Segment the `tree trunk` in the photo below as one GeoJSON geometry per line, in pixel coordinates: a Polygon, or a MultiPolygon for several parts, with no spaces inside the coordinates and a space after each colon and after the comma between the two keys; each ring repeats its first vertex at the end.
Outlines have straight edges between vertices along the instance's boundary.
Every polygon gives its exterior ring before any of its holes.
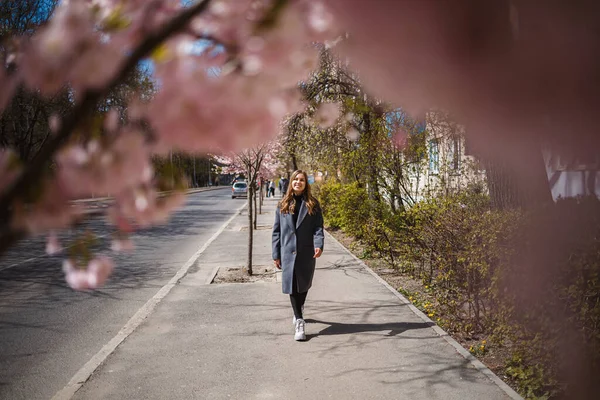
{"type": "Polygon", "coordinates": [[[371,114],[367,112],[364,116],[365,127],[365,131],[364,133],[367,139],[366,143],[367,145],[367,154],[369,155],[367,159],[367,165],[368,187],[369,197],[379,203],[381,202],[381,198],[379,190],[378,176],[377,159],[376,155],[379,150],[376,145],[376,132],[372,132],[372,118],[371,114]]]}
{"type": "Polygon", "coordinates": [[[253,191],[252,197],[253,195],[254,210],[253,208],[254,213],[253,218],[253,228],[256,229],[257,229],[257,190],[254,185],[252,185],[253,188],[252,193],[253,191]]]}
{"type": "Polygon", "coordinates": [[[252,276],[253,272],[252,269],[253,247],[253,196],[251,192],[253,187],[253,183],[249,183],[248,204],[248,251],[247,262],[246,267],[248,275],[252,276]]]}
{"type": "Polygon", "coordinates": [[[261,181],[259,195],[259,214],[262,214],[262,207],[264,199],[263,195],[264,191],[264,181],[261,177],[261,181]]]}

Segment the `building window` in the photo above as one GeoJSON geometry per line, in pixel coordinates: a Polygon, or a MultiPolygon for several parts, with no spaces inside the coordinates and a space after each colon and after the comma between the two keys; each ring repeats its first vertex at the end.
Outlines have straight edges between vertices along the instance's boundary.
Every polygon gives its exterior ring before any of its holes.
{"type": "Polygon", "coordinates": [[[460,167],[460,137],[452,137],[448,145],[448,156],[449,166],[452,171],[458,171],[460,167]]]}
{"type": "Polygon", "coordinates": [[[439,174],[439,139],[434,139],[429,141],[429,172],[432,174],[439,174]]]}
{"type": "Polygon", "coordinates": [[[465,156],[473,156],[477,157],[477,155],[472,142],[472,139],[465,135],[462,140],[462,142],[463,152],[465,156]]]}

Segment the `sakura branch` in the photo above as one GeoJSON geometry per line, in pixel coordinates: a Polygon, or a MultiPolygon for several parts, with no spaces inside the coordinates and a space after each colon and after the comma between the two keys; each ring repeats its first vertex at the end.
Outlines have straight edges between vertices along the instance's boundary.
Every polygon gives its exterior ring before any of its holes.
{"type": "Polygon", "coordinates": [[[157,33],[151,33],[136,47],[110,80],[103,87],[87,89],[76,104],[71,113],[60,121],[58,130],[52,139],[48,141],[37,156],[6,189],[0,198],[0,219],[2,226],[0,233],[0,254],[13,244],[16,240],[25,234],[22,230],[13,230],[9,223],[13,219],[14,209],[11,205],[30,187],[40,185],[45,167],[73,133],[83,119],[90,115],[98,101],[120,82],[136,67],[140,60],[148,56],[158,46],[188,23],[194,17],[206,10],[211,0],[204,0],[183,11],[166,24],[157,33]]]}
{"type": "MultiPolygon", "coordinates": [[[[0,253],[26,234],[43,234],[72,225],[79,214],[70,201],[99,193],[109,193],[115,200],[106,215],[117,230],[112,249],[131,249],[129,234],[138,228],[164,221],[171,210],[182,202],[185,179],[174,173],[160,177],[150,161],[151,157],[174,151],[201,153],[215,147],[232,150],[250,146],[257,141],[272,137],[278,132],[280,119],[301,107],[296,83],[315,67],[316,53],[310,42],[322,40],[327,34],[328,15],[320,3],[306,0],[204,0],[180,11],[180,2],[172,0],[139,1],[74,0],[60,4],[52,19],[30,39],[24,38],[15,58],[16,73],[10,75],[0,69],[0,82],[7,90],[22,81],[31,89],[49,96],[66,88],[72,101],[71,111],[63,118],[51,117],[52,134],[33,161],[23,164],[9,151],[1,152],[0,253]],[[158,90],[149,97],[132,95],[123,113],[113,109],[99,109],[98,104],[137,67],[140,60],[153,59],[153,74],[158,90]],[[210,39],[209,45],[199,43],[197,38],[210,39]],[[175,195],[164,196],[165,190],[175,195]]],[[[112,264],[81,250],[80,261],[69,260],[65,267],[68,282],[78,288],[92,288],[105,280],[112,264]]],[[[50,234],[47,248],[54,252],[61,247],[54,234],[50,234]]],[[[0,107],[11,101],[6,90],[0,99],[0,107]]]]}

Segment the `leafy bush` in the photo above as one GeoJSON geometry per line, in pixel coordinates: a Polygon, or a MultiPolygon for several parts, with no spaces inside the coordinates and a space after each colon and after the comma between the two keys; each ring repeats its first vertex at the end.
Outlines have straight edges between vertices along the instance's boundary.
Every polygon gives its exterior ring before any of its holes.
{"type": "Polygon", "coordinates": [[[364,255],[368,256],[376,252],[386,256],[392,265],[396,265],[394,239],[397,232],[399,219],[395,217],[380,203],[370,198],[366,189],[355,183],[345,185],[333,182],[329,182],[319,186],[315,191],[318,195],[324,212],[325,224],[330,228],[341,229],[346,233],[362,241],[366,247],[364,255]]]}
{"type": "Polygon", "coordinates": [[[495,304],[494,285],[500,272],[500,267],[510,259],[512,250],[509,244],[514,235],[514,231],[522,217],[520,212],[501,212],[490,209],[488,197],[481,194],[461,194],[459,195],[434,198],[421,202],[405,212],[404,217],[409,227],[404,233],[405,238],[402,242],[400,251],[407,264],[404,268],[413,275],[420,277],[426,284],[435,288],[440,308],[443,314],[453,315],[453,322],[446,327],[452,331],[468,335],[488,330],[490,309],[495,304]]]}
{"type": "Polygon", "coordinates": [[[367,191],[356,183],[345,185],[337,183],[327,183],[319,186],[319,192],[320,202],[322,206],[326,225],[332,228],[339,228],[359,239],[363,238],[368,228],[366,228],[372,221],[374,210],[377,208],[375,203],[369,199],[367,191]]]}

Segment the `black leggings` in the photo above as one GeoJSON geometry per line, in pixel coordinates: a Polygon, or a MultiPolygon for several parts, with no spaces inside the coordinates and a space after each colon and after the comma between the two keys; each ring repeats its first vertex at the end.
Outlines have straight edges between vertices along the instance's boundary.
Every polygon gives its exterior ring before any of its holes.
{"type": "Polygon", "coordinates": [[[290,299],[294,314],[297,319],[303,319],[302,307],[304,306],[307,295],[308,292],[298,293],[297,288],[297,283],[296,276],[294,271],[292,286],[292,294],[290,294],[290,299]]]}

